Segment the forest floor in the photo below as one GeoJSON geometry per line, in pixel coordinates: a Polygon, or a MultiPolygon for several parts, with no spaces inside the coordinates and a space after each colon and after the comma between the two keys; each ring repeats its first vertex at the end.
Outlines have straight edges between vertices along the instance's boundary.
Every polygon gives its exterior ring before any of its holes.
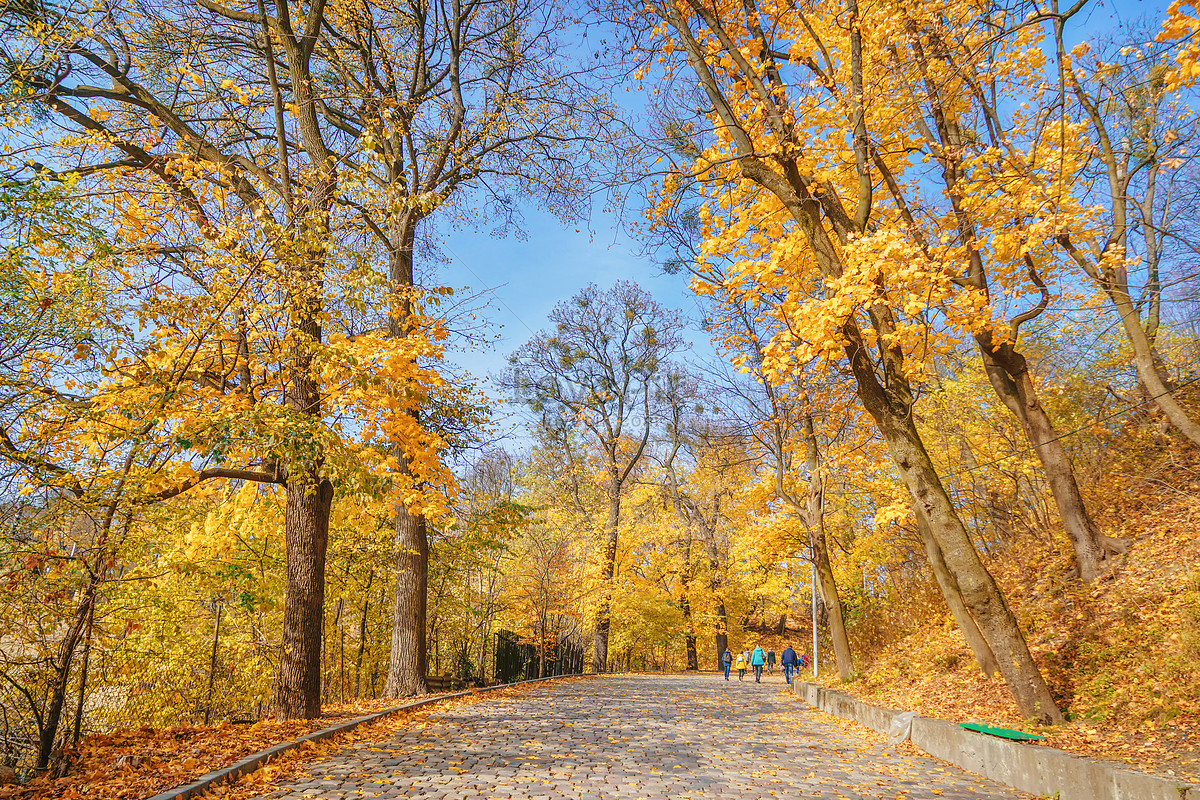
{"type": "MultiPolygon", "coordinates": [[[[131,800],[148,797],[195,780],[208,773],[229,766],[250,755],[338,723],[396,706],[396,699],[381,699],[326,706],[318,719],[282,721],[268,718],[249,724],[226,723],[165,729],[142,728],[85,736],[71,755],[71,771],[63,778],[40,777],[20,785],[0,786],[1,800],[131,800]]],[[[340,746],[349,742],[378,738],[380,730],[389,730],[417,719],[428,709],[445,704],[439,703],[392,715],[321,742],[301,747],[272,762],[261,771],[268,775],[296,751],[309,756],[327,746],[340,746]]],[[[475,699],[471,696],[445,701],[458,703],[475,699]]]]}
{"type": "Polygon", "coordinates": [[[879,637],[885,643],[857,665],[862,671],[845,684],[832,675],[830,685],[874,703],[953,721],[996,723],[1046,735],[1048,744],[1080,755],[1122,762],[1138,769],[1200,783],[1200,453],[1165,449],[1132,459],[1108,485],[1107,496],[1096,498],[1097,518],[1106,534],[1130,541],[1129,553],[1116,557],[1102,579],[1087,587],[1070,574],[1071,558],[1063,536],[1034,543],[1024,539],[993,555],[988,565],[1005,590],[1052,691],[1069,720],[1065,725],[1039,729],[1022,720],[1001,678],[984,678],[940,600],[929,604],[926,619],[908,622],[905,637],[879,637]]]}

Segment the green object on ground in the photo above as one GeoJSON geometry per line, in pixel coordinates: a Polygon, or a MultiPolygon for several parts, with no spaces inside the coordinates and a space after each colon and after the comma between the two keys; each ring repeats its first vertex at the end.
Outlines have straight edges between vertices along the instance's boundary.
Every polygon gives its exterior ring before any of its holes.
{"type": "Polygon", "coordinates": [[[1016,741],[1040,741],[1046,738],[1043,736],[1005,728],[979,724],[964,723],[960,723],[961,727],[986,734],[1016,741]]]}

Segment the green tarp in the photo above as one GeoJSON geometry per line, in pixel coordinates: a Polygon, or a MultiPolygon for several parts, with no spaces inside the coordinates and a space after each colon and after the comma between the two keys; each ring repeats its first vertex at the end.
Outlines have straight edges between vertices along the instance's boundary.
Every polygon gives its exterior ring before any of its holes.
{"type": "Polygon", "coordinates": [[[1040,741],[1046,738],[1042,736],[1005,728],[979,724],[960,723],[961,727],[986,734],[1016,741],[1040,741]]]}

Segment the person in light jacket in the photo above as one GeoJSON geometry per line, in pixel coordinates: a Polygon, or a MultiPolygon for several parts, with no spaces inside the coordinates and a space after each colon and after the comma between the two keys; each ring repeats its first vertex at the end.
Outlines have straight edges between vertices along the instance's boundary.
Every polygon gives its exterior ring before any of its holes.
{"type": "Polygon", "coordinates": [[[736,666],[738,673],[739,681],[742,681],[744,677],[746,669],[746,658],[744,653],[740,653],[737,657],[736,666]]]}
{"type": "Polygon", "coordinates": [[[754,670],[756,684],[761,682],[761,676],[766,660],[766,655],[764,650],[757,644],[751,655],[750,663],[754,670]]]}

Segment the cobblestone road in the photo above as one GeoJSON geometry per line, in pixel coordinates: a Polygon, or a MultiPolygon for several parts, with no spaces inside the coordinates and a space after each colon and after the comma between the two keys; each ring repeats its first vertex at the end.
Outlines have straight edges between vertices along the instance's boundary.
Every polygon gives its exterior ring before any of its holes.
{"type": "Polygon", "coordinates": [[[715,675],[615,676],[541,684],[519,697],[483,698],[471,705],[432,714],[424,729],[400,732],[396,739],[369,747],[350,747],[335,757],[310,765],[311,775],[266,796],[274,799],[327,798],[334,800],[367,797],[484,800],[488,798],[550,800],[624,800],[674,798],[937,798],[956,800],[1028,797],[933,759],[902,756],[884,745],[870,743],[850,734],[784,691],[780,677],[729,683],[715,675]]]}

